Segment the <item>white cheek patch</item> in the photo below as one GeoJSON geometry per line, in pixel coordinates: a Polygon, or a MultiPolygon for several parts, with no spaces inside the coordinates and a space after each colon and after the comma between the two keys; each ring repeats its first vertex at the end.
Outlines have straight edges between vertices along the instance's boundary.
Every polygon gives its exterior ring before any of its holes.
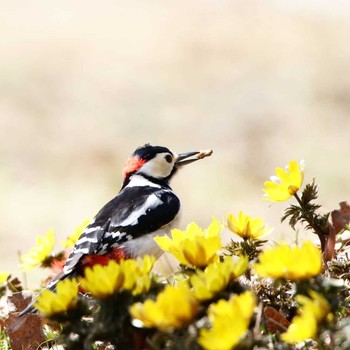
{"type": "Polygon", "coordinates": [[[171,173],[173,169],[175,160],[175,157],[173,157],[172,163],[168,163],[164,157],[170,153],[161,153],[156,155],[156,157],[150,160],[141,167],[140,170],[143,174],[156,178],[164,178],[168,177],[171,173]]]}

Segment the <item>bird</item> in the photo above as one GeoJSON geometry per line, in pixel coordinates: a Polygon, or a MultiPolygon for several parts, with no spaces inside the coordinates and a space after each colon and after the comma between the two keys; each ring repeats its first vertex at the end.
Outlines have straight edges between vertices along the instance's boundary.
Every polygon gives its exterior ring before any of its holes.
{"type": "MultiPolygon", "coordinates": [[[[135,258],[153,254],[158,259],[162,253],[153,237],[169,234],[168,233],[179,224],[181,204],[180,200],[170,186],[170,181],[180,168],[210,155],[213,151],[196,151],[177,154],[166,147],[146,144],[137,148],[126,161],[123,172],[123,179],[121,188],[118,194],[101,208],[94,218],[79,237],[66,261],[62,272],[55,277],[45,288],[53,291],[59,281],[79,275],[83,275],[86,268],[98,264],[105,265],[112,259],[118,262],[122,259],[135,258]]],[[[34,300],[20,313],[20,317],[29,312],[35,312],[34,300]]]]}

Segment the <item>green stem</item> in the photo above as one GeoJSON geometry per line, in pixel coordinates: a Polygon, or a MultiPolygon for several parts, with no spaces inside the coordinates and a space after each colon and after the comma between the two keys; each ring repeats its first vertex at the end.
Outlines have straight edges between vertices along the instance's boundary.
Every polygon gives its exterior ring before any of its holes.
{"type": "Polygon", "coordinates": [[[300,198],[297,193],[297,191],[294,195],[294,196],[298,202],[301,208],[302,206],[303,208],[303,204],[300,198]]]}
{"type": "Polygon", "coordinates": [[[303,213],[307,213],[306,209],[305,211],[304,205],[297,193],[295,193],[294,196],[299,204],[302,210],[303,215],[303,219],[307,221],[310,226],[314,231],[317,235],[320,241],[321,247],[321,251],[324,252],[326,245],[326,239],[325,235],[322,231],[315,223],[314,217],[303,213]]]}

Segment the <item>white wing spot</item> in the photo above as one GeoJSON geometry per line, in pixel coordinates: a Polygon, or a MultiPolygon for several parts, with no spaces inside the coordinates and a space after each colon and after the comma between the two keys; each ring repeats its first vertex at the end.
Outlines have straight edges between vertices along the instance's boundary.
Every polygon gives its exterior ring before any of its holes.
{"type": "Polygon", "coordinates": [[[143,204],[143,205],[138,208],[133,212],[123,221],[118,225],[121,226],[125,226],[123,227],[129,226],[133,226],[137,224],[140,217],[143,215],[147,214],[147,212],[151,209],[163,204],[163,203],[157,196],[153,194],[154,195],[150,195],[147,199],[143,204]]]}
{"type": "Polygon", "coordinates": [[[97,230],[101,229],[101,226],[94,226],[92,227],[91,227],[87,229],[84,230],[84,234],[89,234],[87,233],[93,232],[97,230]]]}
{"type": "MultiPolygon", "coordinates": [[[[88,254],[89,252],[89,248],[81,248],[76,250],[75,249],[74,254],[88,254]]],[[[74,260],[74,255],[73,258],[74,260]]]]}
{"type": "Polygon", "coordinates": [[[83,236],[83,237],[79,239],[76,243],[77,246],[82,244],[86,242],[95,243],[97,243],[98,240],[97,237],[95,237],[83,236]]]}

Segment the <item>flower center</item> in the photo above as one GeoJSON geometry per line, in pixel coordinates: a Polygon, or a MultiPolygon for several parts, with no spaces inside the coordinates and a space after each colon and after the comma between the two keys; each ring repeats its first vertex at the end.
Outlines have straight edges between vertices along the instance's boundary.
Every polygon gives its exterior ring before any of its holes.
{"type": "Polygon", "coordinates": [[[299,189],[299,187],[294,185],[289,185],[288,188],[288,192],[290,195],[294,195],[299,189]]]}

